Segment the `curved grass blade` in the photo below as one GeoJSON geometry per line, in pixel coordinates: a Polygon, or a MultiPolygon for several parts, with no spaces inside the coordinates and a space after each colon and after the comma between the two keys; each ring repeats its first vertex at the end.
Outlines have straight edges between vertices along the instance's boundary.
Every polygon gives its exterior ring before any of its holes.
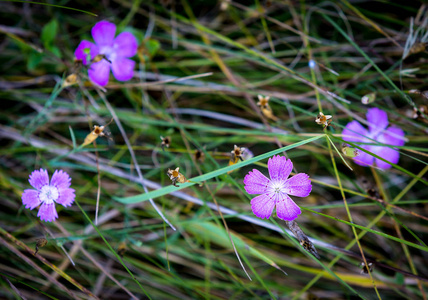
{"type": "Polygon", "coordinates": [[[203,175],[192,178],[191,179],[192,182],[182,183],[178,188],[172,185],[156,190],[146,193],[134,196],[124,198],[114,197],[113,199],[119,202],[126,204],[138,203],[159,197],[181,189],[189,187],[197,183],[205,181],[242,167],[251,164],[280,153],[306,144],[317,140],[324,137],[324,134],[318,136],[307,139],[300,142],[277,149],[247,160],[238,163],[230,166],[225,167],[203,175]]]}
{"type": "Polygon", "coordinates": [[[351,226],[359,229],[367,231],[371,233],[376,234],[394,241],[405,244],[412,247],[420,250],[426,252],[428,252],[428,247],[423,246],[404,240],[379,231],[374,230],[360,225],[343,220],[338,218],[321,213],[314,210],[303,207],[301,208],[303,209],[313,213],[323,216],[351,226]]]}
{"type": "Polygon", "coordinates": [[[48,3],[36,2],[31,1],[15,0],[8,0],[6,1],[13,2],[17,2],[34,4],[47,6],[54,7],[71,10],[80,12],[91,15],[95,17],[99,16],[97,14],[82,10],[70,7],[59,5],[52,4],[48,3]]]}

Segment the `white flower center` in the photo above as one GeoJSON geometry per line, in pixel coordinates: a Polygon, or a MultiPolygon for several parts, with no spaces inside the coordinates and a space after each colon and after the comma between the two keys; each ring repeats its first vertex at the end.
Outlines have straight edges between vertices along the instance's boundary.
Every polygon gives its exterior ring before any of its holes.
{"type": "Polygon", "coordinates": [[[115,48],[111,46],[103,46],[102,48],[101,46],[99,53],[105,55],[107,59],[111,61],[115,60],[116,57],[115,48]]]}
{"type": "Polygon", "coordinates": [[[39,195],[39,198],[43,203],[50,204],[57,200],[59,197],[59,193],[57,188],[53,186],[46,185],[42,187],[42,188],[39,195]]]}
{"type": "Polygon", "coordinates": [[[271,182],[268,188],[270,192],[277,193],[284,193],[284,182],[282,180],[278,180],[276,181],[271,181],[271,182]]]}

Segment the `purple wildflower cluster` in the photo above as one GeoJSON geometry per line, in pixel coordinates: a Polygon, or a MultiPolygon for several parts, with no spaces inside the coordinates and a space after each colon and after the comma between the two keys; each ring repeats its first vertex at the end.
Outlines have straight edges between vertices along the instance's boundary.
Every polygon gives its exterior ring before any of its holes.
{"type": "Polygon", "coordinates": [[[55,206],[56,203],[63,205],[65,207],[71,206],[75,198],[75,190],[70,187],[71,183],[71,179],[67,173],[61,170],[56,170],[54,173],[50,182],[47,170],[41,169],[33,171],[30,175],[29,180],[30,185],[35,189],[27,189],[23,191],[22,200],[26,208],[33,209],[40,205],[40,207],[37,215],[42,220],[48,222],[54,221],[58,216],[55,206]]]}
{"type": "MultiPolygon", "coordinates": [[[[405,142],[403,129],[393,126],[388,127],[389,124],[386,112],[377,108],[370,108],[366,115],[369,126],[369,130],[363,127],[359,122],[354,120],[347,124],[342,133],[343,140],[351,142],[373,143],[377,142],[393,146],[403,146],[405,142]]],[[[397,164],[399,160],[399,152],[392,148],[383,146],[365,145],[361,145],[362,148],[377,155],[394,164],[397,164]]],[[[383,169],[387,169],[391,167],[391,165],[360,150],[360,155],[353,158],[356,164],[363,166],[370,166],[376,163],[376,166],[383,169]]]]}
{"type": "Polygon", "coordinates": [[[130,80],[133,76],[133,71],[135,66],[135,62],[129,58],[136,54],[138,46],[137,40],[132,33],[126,32],[121,33],[115,39],[116,25],[107,21],[102,21],[95,24],[91,31],[95,44],[83,39],[75,51],[75,59],[80,59],[84,65],[90,64],[88,75],[90,80],[101,86],[107,85],[109,79],[110,69],[111,69],[115,78],[120,81],[125,81],[130,80]],[[97,55],[101,59],[96,62],[91,62],[97,55]]]}
{"type": "Polygon", "coordinates": [[[277,217],[286,221],[291,221],[297,218],[301,214],[301,210],[296,204],[288,195],[300,197],[305,197],[309,195],[312,189],[312,185],[308,175],[303,173],[299,173],[290,178],[288,178],[293,168],[293,163],[285,157],[277,155],[268,160],[268,168],[270,180],[255,168],[247,174],[244,179],[245,189],[249,194],[261,194],[251,200],[252,211],[258,218],[269,218],[271,215],[275,206],[276,206],[277,217]]]}

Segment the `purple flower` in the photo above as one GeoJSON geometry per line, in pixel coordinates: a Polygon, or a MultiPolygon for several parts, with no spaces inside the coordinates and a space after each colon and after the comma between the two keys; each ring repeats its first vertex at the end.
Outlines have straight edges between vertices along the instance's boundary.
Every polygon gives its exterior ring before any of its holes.
{"type": "Polygon", "coordinates": [[[26,208],[33,209],[41,204],[37,215],[42,220],[48,222],[54,221],[58,216],[55,207],[55,202],[64,206],[64,207],[71,206],[75,198],[74,189],[70,188],[71,179],[67,173],[56,169],[49,184],[49,178],[47,170],[41,169],[40,170],[36,170],[31,173],[29,179],[29,183],[36,189],[25,189],[22,195],[22,201],[26,208]]]}
{"type": "MultiPolygon", "coordinates": [[[[387,114],[383,110],[376,108],[370,108],[366,115],[369,126],[369,130],[365,129],[360,123],[355,120],[347,124],[342,133],[343,140],[353,142],[374,143],[374,141],[384,144],[395,146],[403,146],[405,142],[404,135],[404,131],[397,127],[391,126],[387,128],[389,123],[387,114]]],[[[397,164],[399,160],[399,152],[391,148],[383,146],[361,145],[360,147],[379,156],[388,161],[394,164],[397,164]]],[[[391,167],[391,165],[360,150],[360,155],[353,158],[358,165],[365,166],[371,166],[375,161],[378,168],[387,169],[391,167]]]]}
{"type": "Polygon", "coordinates": [[[309,195],[312,189],[311,182],[308,175],[303,173],[297,174],[289,179],[288,178],[293,167],[292,161],[280,155],[271,157],[268,161],[268,169],[271,180],[269,179],[256,169],[254,169],[247,174],[244,179],[245,189],[249,194],[261,194],[251,200],[252,211],[258,218],[269,218],[275,206],[278,218],[282,219],[286,221],[291,221],[297,218],[302,211],[288,195],[301,197],[305,197],[309,195]]]}
{"type": "Polygon", "coordinates": [[[121,33],[115,39],[116,25],[107,21],[100,21],[93,27],[91,31],[95,44],[83,39],[75,51],[75,59],[81,59],[84,65],[91,64],[88,71],[89,79],[101,86],[107,85],[111,68],[115,78],[120,81],[127,81],[133,77],[133,71],[135,66],[135,62],[129,58],[136,54],[138,45],[137,41],[133,34],[126,32],[121,33]],[[97,55],[101,60],[92,63],[91,62],[97,55]]]}

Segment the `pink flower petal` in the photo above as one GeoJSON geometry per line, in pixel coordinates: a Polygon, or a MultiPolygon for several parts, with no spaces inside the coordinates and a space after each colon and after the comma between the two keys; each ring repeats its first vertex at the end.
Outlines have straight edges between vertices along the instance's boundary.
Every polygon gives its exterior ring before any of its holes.
{"type": "MultiPolygon", "coordinates": [[[[395,146],[403,146],[405,142],[404,139],[404,131],[397,127],[390,127],[378,136],[378,142],[383,144],[387,144],[395,146]]],[[[371,146],[372,152],[377,155],[392,163],[397,164],[399,160],[400,155],[398,151],[388,147],[376,146],[371,146]]],[[[381,160],[376,158],[375,160],[378,167],[384,169],[388,169],[392,167],[391,165],[381,160]]]]}
{"type": "Polygon", "coordinates": [[[129,80],[133,77],[135,64],[135,61],[131,60],[127,58],[116,58],[112,63],[112,68],[113,74],[116,79],[120,81],[125,81],[129,80]]]}
{"type": "Polygon", "coordinates": [[[285,192],[289,195],[291,195],[301,197],[305,197],[309,195],[312,189],[312,185],[308,175],[304,173],[300,173],[295,175],[291,178],[286,181],[284,186],[285,192]]]}
{"type": "Polygon", "coordinates": [[[286,156],[282,156],[276,155],[278,156],[274,156],[268,160],[268,168],[271,180],[271,181],[286,180],[290,174],[293,167],[291,160],[287,160],[286,156]]]}
{"type": "Polygon", "coordinates": [[[301,214],[301,210],[289,196],[285,194],[277,194],[276,201],[276,210],[278,218],[279,218],[286,221],[291,221],[295,219],[301,214]]]}
{"type": "MultiPolygon", "coordinates": [[[[364,166],[370,166],[372,165],[374,161],[374,157],[370,154],[364,152],[360,150],[359,153],[359,155],[353,158],[354,162],[359,165],[364,166]]],[[[372,146],[366,145],[361,145],[361,149],[362,148],[368,151],[373,152],[372,146]]],[[[368,142],[372,142],[374,141],[370,141],[368,142]]]]}
{"type": "Polygon", "coordinates": [[[71,188],[59,188],[59,198],[55,201],[58,203],[64,206],[65,207],[71,206],[74,201],[75,197],[75,193],[74,195],[75,190],[71,188]]]}
{"type": "Polygon", "coordinates": [[[70,187],[71,183],[71,179],[67,173],[62,170],[55,170],[51,180],[51,184],[49,185],[59,188],[66,188],[70,187]]]}
{"type": "MultiPolygon", "coordinates": [[[[400,154],[397,150],[392,149],[388,147],[378,147],[374,146],[372,150],[375,154],[379,156],[392,163],[396,164],[398,163],[400,154]]],[[[375,158],[376,164],[379,168],[385,169],[389,169],[393,166],[377,158],[375,158]]]]}
{"type": "Polygon", "coordinates": [[[378,108],[373,108],[369,109],[366,115],[367,121],[369,125],[369,129],[371,136],[376,136],[378,132],[379,132],[387,128],[389,122],[388,121],[388,117],[386,112],[378,108]]]}
{"type": "Polygon", "coordinates": [[[264,219],[264,218],[268,219],[271,215],[272,214],[275,203],[274,199],[272,199],[272,197],[267,194],[263,194],[256,197],[251,200],[251,205],[253,213],[258,217],[264,219]]]}
{"type": "Polygon", "coordinates": [[[55,204],[53,203],[49,204],[43,203],[40,208],[37,216],[43,221],[50,222],[55,220],[58,216],[55,208],[55,204]]]}
{"type": "Polygon", "coordinates": [[[113,44],[113,42],[116,30],[116,25],[107,21],[101,21],[97,23],[96,23],[92,29],[91,31],[92,35],[93,38],[95,42],[99,47],[111,45],[113,44]]]}
{"type": "Polygon", "coordinates": [[[343,140],[351,142],[371,142],[367,140],[364,137],[368,135],[368,131],[357,121],[354,120],[346,125],[345,129],[343,130],[342,135],[343,140]]]}
{"type": "Polygon", "coordinates": [[[22,195],[22,199],[23,203],[27,209],[31,209],[31,210],[38,206],[41,202],[39,198],[39,191],[31,189],[25,189],[22,195]]]}
{"type": "Polygon", "coordinates": [[[31,173],[29,178],[29,182],[34,188],[39,189],[46,185],[49,185],[49,178],[47,170],[41,169],[40,170],[36,170],[31,173]]]}
{"type": "Polygon", "coordinates": [[[270,180],[259,171],[257,169],[253,169],[253,171],[250,171],[245,177],[243,182],[245,185],[244,187],[248,194],[262,194],[266,192],[267,190],[267,185],[269,184],[270,180]]]}
{"type": "Polygon", "coordinates": [[[82,40],[76,49],[74,54],[76,59],[81,59],[83,64],[86,65],[90,62],[87,59],[89,54],[85,53],[85,49],[89,49],[90,51],[90,58],[92,59],[97,55],[99,54],[99,50],[97,46],[94,44],[86,40],[82,40]]]}
{"type": "Polygon", "coordinates": [[[110,63],[104,59],[100,61],[91,65],[88,71],[88,75],[91,81],[92,81],[101,86],[103,86],[107,85],[109,79],[110,69],[110,63]]]}
{"type": "Polygon", "coordinates": [[[128,32],[124,32],[120,34],[114,39],[113,49],[118,57],[131,57],[135,55],[137,51],[138,45],[137,39],[135,37],[132,33],[128,32]]]}
{"type": "Polygon", "coordinates": [[[406,143],[404,138],[405,134],[403,130],[402,129],[397,127],[392,126],[379,135],[378,139],[379,143],[391,145],[396,146],[402,146],[406,143]]]}

